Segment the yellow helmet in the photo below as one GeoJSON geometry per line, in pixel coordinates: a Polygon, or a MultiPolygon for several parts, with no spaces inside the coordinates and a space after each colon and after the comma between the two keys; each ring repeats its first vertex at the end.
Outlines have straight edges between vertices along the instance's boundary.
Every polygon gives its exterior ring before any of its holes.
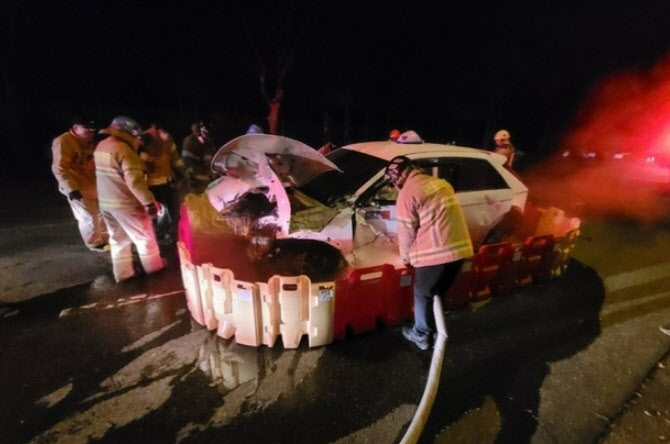
{"type": "Polygon", "coordinates": [[[502,129],[497,132],[496,133],[493,139],[494,140],[509,140],[511,136],[510,137],[510,133],[507,130],[503,129],[502,129]]]}

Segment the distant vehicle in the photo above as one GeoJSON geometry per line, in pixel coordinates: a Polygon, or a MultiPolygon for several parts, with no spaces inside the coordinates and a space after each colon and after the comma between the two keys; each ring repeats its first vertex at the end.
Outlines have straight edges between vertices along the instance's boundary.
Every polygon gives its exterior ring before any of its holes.
{"type": "Polygon", "coordinates": [[[315,242],[330,245],[339,251],[350,266],[361,267],[389,263],[398,267],[403,266],[397,249],[396,190],[384,179],[384,170],[389,160],[398,155],[406,155],[427,173],[447,180],[454,188],[463,210],[475,248],[484,243],[501,240],[509,226],[505,221],[522,219],[529,190],[515,174],[503,167],[506,157],[486,150],[430,143],[402,143],[391,141],[358,143],[339,148],[324,157],[311,147],[290,138],[261,134],[240,136],[225,144],[212,159],[212,170],[222,176],[210,184],[206,191],[210,202],[219,213],[233,225],[245,220],[242,232],[259,244],[282,240],[304,240],[313,255],[315,242]],[[271,232],[272,240],[260,240],[257,236],[268,236],[271,232]]]}

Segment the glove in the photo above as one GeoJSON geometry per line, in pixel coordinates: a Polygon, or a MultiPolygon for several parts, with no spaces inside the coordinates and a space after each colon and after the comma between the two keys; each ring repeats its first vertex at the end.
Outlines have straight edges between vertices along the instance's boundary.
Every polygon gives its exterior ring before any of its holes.
{"type": "Polygon", "coordinates": [[[68,195],[68,199],[71,201],[77,200],[78,201],[82,199],[82,195],[80,191],[78,190],[72,190],[68,195]]]}
{"type": "Polygon", "coordinates": [[[158,214],[160,204],[157,202],[153,202],[155,203],[148,204],[145,206],[147,214],[151,219],[156,219],[158,214]]]}

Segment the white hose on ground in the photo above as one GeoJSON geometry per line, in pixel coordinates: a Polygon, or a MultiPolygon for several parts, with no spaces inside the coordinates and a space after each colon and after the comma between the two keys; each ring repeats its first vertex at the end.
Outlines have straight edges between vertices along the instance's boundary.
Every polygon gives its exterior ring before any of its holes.
{"type": "Polygon", "coordinates": [[[421,400],[412,420],[406,432],[401,441],[401,444],[413,444],[417,442],[422,432],[429,415],[437,393],[446,346],[447,337],[447,333],[444,313],[440,296],[433,296],[433,308],[437,333],[427,381],[421,400]]]}

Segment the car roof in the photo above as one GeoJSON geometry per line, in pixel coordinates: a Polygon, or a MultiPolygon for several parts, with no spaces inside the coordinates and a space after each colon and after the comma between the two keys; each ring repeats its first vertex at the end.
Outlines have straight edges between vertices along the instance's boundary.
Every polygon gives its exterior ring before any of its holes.
{"type": "Polygon", "coordinates": [[[363,153],[369,155],[388,161],[399,155],[412,156],[417,155],[434,154],[464,156],[472,156],[477,157],[490,156],[494,158],[501,156],[504,160],[504,156],[487,150],[453,145],[430,143],[408,144],[397,143],[393,141],[379,141],[377,142],[367,142],[348,145],[341,148],[363,153]]]}

